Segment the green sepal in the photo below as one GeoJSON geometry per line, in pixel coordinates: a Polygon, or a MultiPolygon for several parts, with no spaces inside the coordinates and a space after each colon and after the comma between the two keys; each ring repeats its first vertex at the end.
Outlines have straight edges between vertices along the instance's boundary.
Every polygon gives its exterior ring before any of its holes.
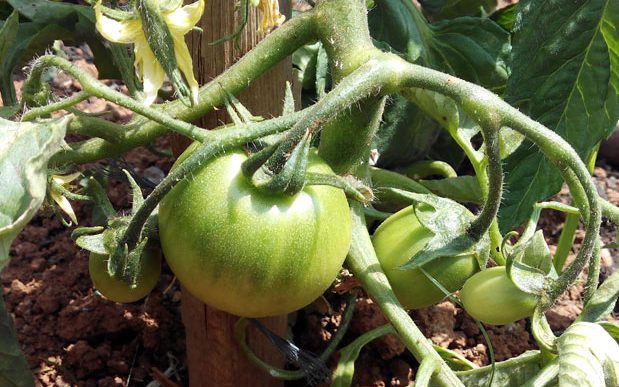
{"type": "MultiPolygon", "coordinates": [[[[136,287],[139,275],[141,272],[142,262],[141,258],[144,251],[148,244],[148,237],[146,237],[137,244],[135,248],[127,253],[126,263],[122,271],[120,278],[124,281],[128,283],[133,287],[136,287]]],[[[127,251],[126,245],[124,250],[127,251]]],[[[116,277],[118,278],[118,274],[116,277]]]]}
{"type": "Polygon", "coordinates": [[[103,232],[105,228],[101,226],[97,226],[93,227],[81,227],[77,228],[72,232],[71,236],[74,240],[77,245],[81,248],[94,253],[104,255],[108,253],[105,247],[104,243],[103,232]]]}
{"type": "Polygon", "coordinates": [[[531,319],[531,330],[538,345],[545,353],[553,354],[557,354],[557,340],[544,314],[541,310],[538,303],[538,306],[535,310],[531,319]]]}
{"type": "Polygon", "coordinates": [[[616,271],[606,279],[598,289],[596,289],[592,296],[585,305],[582,312],[575,321],[581,321],[596,322],[604,318],[613,312],[619,296],[619,271],[616,271]]]}
{"type": "Polygon", "coordinates": [[[619,325],[615,323],[608,321],[600,321],[596,323],[606,330],[611,337],[617,341],[618,339],[619,341],[619,325]]]}
{"type": "Polygon", "coordinates": [[[485,267],[489,256],[489,247],[490,243],[487,234],[483,235],[480,240],[476,240],[468,234],[468,230],[475,217],[469,210],[455,201],[430,194],[420,194],[394,189],[389,189],[394,193],[398,194],[401,198],[406,199],[414,206],[415,214],[421,224],[434,234],[432,238],[421,251],[416,254],[405,264],[400,267],[401,270],[413,269],[418,268],[431,261],[444,256],[455,256],[463,254],[474,254],[481,268],[485,267]]]}
{"type": "Polygon", "coordinates": [[[132,191],[132,209],[130,213],[135,214],[144,201],[144,198],[140,187],[135,180],[132,175],[128,170],[124,169],[123,170],[130,184],[132,191]]]}
{"type": "Polygon", "coordinates": [[[185,105],[192,106],[193,102],[190,91],[177,65],[172,34],[161,14],[161,10],[158,1],[154,0],[139,0],[137,8],[141,18],[143,28],[148,44],[157,60],[172,83],[181,100],[185,105]]]}
{"type": "Polygon", "coordinates": [[[476,364],[467,359],[461,354],[453,350],[447,349],[449,348],[444,348],[438,345],[433,345],[434,350],[438,353],[443,360],[447,363],[452,370],[457,371],[463,371],[472,370],[478,368],[476,364]]]}
{"type": "Polygon", "coordinates": [[[541,295],[547,282],[548,278],[557,278],[557,274],[553,267],[552,256],[545,241],[542,230],[538,230],[533,235],[529,237],[527,231],[516,245],[512,249],[506,250],[506,270],[509,277],[516,287],[525,292],[530,294],[541,295]]]}
{"type": "Polygon", "coordinates": [[[251,180],[255,187],[269,193],[284,193],[293,195],[301,191],[305,185],[306,179],[306,173],[311,142],[311,135],[309,131],[304,134],[300,140],[294,147],[288,158],[280,156],[284,153],[287,153],[283,146],[282,142],[276,143],[255,154],[243,163],[242,168],[244,174],[251,177],[251,180]]]}

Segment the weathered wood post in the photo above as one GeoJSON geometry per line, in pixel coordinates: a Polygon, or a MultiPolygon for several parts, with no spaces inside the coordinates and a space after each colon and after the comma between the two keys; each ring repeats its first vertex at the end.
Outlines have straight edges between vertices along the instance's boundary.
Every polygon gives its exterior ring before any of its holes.
{"type": "MultiPolygon", "coordinates": [[[[182,304],[182,316],[186,331],[187,362],[191,387],[216,386],[280,386],[284,384],[272,378],[249,362],[236,343],[233,333],[234,324],[238,318],[227,313],[210,308],[192,296],[187,291],[183,291],[182,304]]],[[[205,12],[198,26],[203,29],[203,33],[193,32],[188,35],[188,45],[192,54],[196,78],[200,84],[205,84],[230,66],[260,41],[265,36],[257,30],[261,17],[255,9],[251,9],[248,22],[240,38],[238,49],[232,40],[216,46],[209,45],[209,43],[234,32],[239,24],[239,13],[235,11],[235,0],[207,0],[205,8],[205,12]]],[[[292,70],[290,58],[266,74],[238,98],[253,114],[268,117],[281,114],[286,82],[292,79],[292,70]]],[[[273,364],[283,365],[283,359],[263,336],[254,331],[250,333],[250,344],[258,355],[273,364]]],[[[213,128],[229,120],[225,110],[217,110],[204,117],[199,124],[206,128],[213,128]]],[[[261,319],[269,328],[281,335],[285,335],[287,324],[287,315],[261,319]]],[[[291,11],[289,0],[280,0],[280,11],[289,18],[291,11]]],[[[172,145],[177,155],[188,143],[177,137],[172,145]]]]}

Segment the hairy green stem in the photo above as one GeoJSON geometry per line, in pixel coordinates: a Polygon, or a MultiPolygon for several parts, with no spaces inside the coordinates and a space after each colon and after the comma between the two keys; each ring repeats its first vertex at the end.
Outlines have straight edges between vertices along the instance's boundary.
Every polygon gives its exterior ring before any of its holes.
{"type": "Polygon", "coordinates": [[[364,287],[378,304],[397,332],[399,337],[416,359],[420,362],[427,358],[435,358],[439,367],[435,379],[438,385],[447,387],[464,386],[454,373],[433,348],[431,343],[424,336],[398,301],[385,274],[382,269],[374,251],[365,222],[362,204],[351,202],[351,213],[353,226],[352,241],[346,263],[353,273],[361,282],[364,287]]]}
{"type": "Polygon", "coordinates": [[[55,67],[64,71],[79,81],[84,91],[89,94],[99,97],[131,110],[160,124],[165,126],[174,131],[195,140],[200,141],[204,139],[205,130],[184,121],[173,118],[165,112],[145,105],[119,92],[107,87],[102,83],[89,75],[85,70],[81,69],[65,59],[60,57],[47,55],[37,59],[32,67],[32,71],[24,86],[25,87],[34,82],[41,82],[40,78],[44,69],[50,67],[55,67]]]}
{"type": "Polygon", "coordinates": [[[414,163],[405,169],[406,176],[410,176],[416,179],[423,179],[429,176],[434,175],[439,175],[444,178],[448,178],[457,177],[457,174],[453,167],[448,163],[443,161],[437,160],[422,160],[414,163]]]}
{"type": "Polygon", "coordinates": [[[600,272],[601,262],[601,258],[600,254],[601,250],[601,240],[598,236],[589,264],[589,269],[585,288],[585,292],[583,302],[586,305],[591,299],[594,294],[594,292],[598,289],[600,272]]]}
{"type": "MultiPolygon", "coordinates": [[[[294,126],[278,148],[276,155],[280,154],[278,158],[272,161],[276,164],[283,164],[285,158],[307,133],[317,133],[323,126],[337,115],[346,110],[354,104],[373,95],[378,94],[393,75],[389,62],[375,61],[363,64],[345,78],[328,94],[312,107],[308,108],[309,112],[300,120],[294,126]]],[[[345,143],[340,146],[347,146],[345,143]]]]}
{"type": "MultiPolygon", "coordinates": [[[[86,136],[100,138],[112,144],[119,144],[124,143],[128,136],[128,132],[122,126],[106,120],[94,117],[84,116],[75,116],[69,123],[67,127],[67,132],[73,134],[85,135],[86,136]]],[[[78,144],[71,144],[72,146],[76,146],[78,144]]]]}
{"type": "MultiPolygon", "coordinates": [[[[313,12],[306,12],[292,19],[273,32],[231,67],[200,89],[198,104],[190,108],[177,101],[170,102],[157,107],[161,112],[182,121],[194,121],[218,106],[224,105],[228,93],[235,95],[246,89],[251,82],[257,79],[282,60],[293,53],[296,49],[309,42],[316,40],[314,16],[313,12]]],[[[60,152],[50,160],[50,165],[56,165],[86,163],[100,159],[119,155],[137,146],[150,143],[156,138],[167,133],[169,129],[164,125],[138,117],[127,125],[127,134],[123,142],[119,144],[113,144],[102,139],[92,139],[72,146],[73,149],[60,152]]]]}
{"type": "Polygon", "coordinates": [[[366,205],[370,203],[373,198],[371,191],[365,187],[356,186],[353,182],[348,180],[345,178],[338,175],[315,173],[305,173],[305,185],[327,185],[341,189],[342,189],[348,198],[358,201],[366,205]]]}
{"type": "Polygon", "coordinates": [[[613,223],[616,225],[619,225],[619,207],[616,206],[606,200],[600,198],[600,203],[603,216],[607,218],[613,223]]]}
{"type": "Polygon", "coordinates": [[[589,260],[593,251],[599,230],[601,215],[597,192],[591,180],[588,170],[572,147],[559,135],[523,114],[496,95],[481,87],[446,74],[419,66],[407,63],[403,68],[404,86],[428,89],[446,95],[462,105],[465,111],[475,120],[483,125],[483,121],[493,122],[496,129],[507,126],[523,134],[538,146],[548,159],[566,176],[568,171],[574,174],[576,181],[568,181],[571,190],[575,192],[576,185],[582,186],[582,192],[587,202],[577,204],[586,220],[586,234],[580,251],[574,262],[551,285],[547,294],[542,299],[543,309],[547,310],[555,301],[575,280],[589,260]]]}
{"type": "Polygon", "coordinates": [[[258,138],[284,131],[294,124],[303,112],[297,112],[291,114],[266,121],[239,126],[220,131],[210,131],[204,143],[172,171],[165,178],[144,201],[138,210],[134,213],[121,241],[125,242],[131,251],[139,241],[143,225],[161,200],[173,187],[199,166],[204,164],[223,152],[242,145],[258,138]]]}
{"type": "Polygon", "coordinates": [[[89,98],[91,95],[85,91],[81,91],[69,97],[53,103],[43,106],[34,108],[24,113],[22,117],[21,116],[22,121],[30,121],[36,118],[46,116],[56,111],[66,109],[75,105],[89,98]]]}
{"type": "MultiPolygon", "coordinates": [[[[479,240],[490,227],[493,222],[495,222],[502,196],[502,184],[503,179],[498,132],[498,127],[482,125],[482,129],[488,162],[487,170],[488,176],[488,192],[484,206],[481,212],[471,224],[468,231],[470,236],[472,236],[475,240],[479,240]]],[[[493,123],[484,123],[491,125],[493,123]]]]}

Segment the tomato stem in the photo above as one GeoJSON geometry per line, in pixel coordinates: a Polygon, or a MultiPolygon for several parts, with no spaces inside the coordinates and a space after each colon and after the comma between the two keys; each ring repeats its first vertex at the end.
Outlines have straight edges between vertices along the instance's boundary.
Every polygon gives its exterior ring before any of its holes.
{"type": "MultiPolygon", "coordinates": [[[[162,104],[154,111],[167,115],[166,122],[171,117],[175,117],[174,121],[182,121],[191,122],[201,117],[215,108],[224,104],[228,93],[235,95],[246,89],[248,85],[303,45],[316,39],[315,25],[317,21],[314,12],[306,12],[293,18],[271,33],[255,47],[225,72],[200,88],[198,105],[187,107],[180,101],[174,101],[162,104]]],[[[118,155],[131,149],[151,142],[156,138],[165,134],[171,129],[156,121],[146,121],[140,116],[124,126],[118,125],[123,136],[121,142],[113,143],[101,138],[95,138],[71,145],[71,149],[57,154],[50,161],[50,165],[61,165],[91,162],[97,160],[118,155]]],[[[87,134],[90,125],[100,125],[102,120],[86,119],[82,117],[76,117],[72,120],[75,129],[87,134]]],[[[93,80],[94,91],[106,89],[99,81],[93,80]]],[[[189,124],[175,123],[181,127],[190,128],[189,124]]],[[[130,109],[142,114],[142,107],[138,105],[138,110],[130,109]]],[[[53,64],[52,59],[43,59],[53,64]]],[[[97,96],[101,93],[92,93],[97,96]]],[[[106,90],[106,95],[111,96],[106,90]]]]}
{"type": "Polygon", "coordinates": [[[124,235],[119,244],[127,243],[130,250],[134,248],[140,239],[141,231],[145,222],[165,195],[177,184],[190,174],[193,170],[209,161],[221,153],[240,146],[255,139],[284,131],[297,121],[299,113],[295,113],[269,120],[236,127],[223,131],[215,131],[209,132],[208,141],[203,144],[175,169],[157,186],[133,215],[124,235]]]}
{"type": "MultiPolygon", "coordinates": [[[[528,117],[491,92],[481,87],[449,75],[409,63],[405,63],[399,68],[400,80],[403,87],[421,88],[440,93],[451,98],[461,105],[469,116],[479,123],[483,129],[498,131],[502,126],[509,127],[524,135],[539,147],[546,157],[558,167],[574,196],[574,201],[585,218],[586,232],[581,249],[575,260],[561,275],[556,281],[551,281],[547,294],[543,296],[541,301],[544,310],[550,308],[555,301],[574,281],[592,256],[600,226],[601,214],[597,191],[592,183],[588,170],[575,151],[564,139],[554,132],[528,117]]],[[[490,161],[490,165],[500,163],[500,158],[490,161]]],[[[499,170],[495,165],[495,174],[499,170]]]]}
{"type": "Polygon", "coordinates": [[[55,67],[64,71],[79,81],[85,92],[124,107],[152,120],[192,139],[200,141],[205,138],[205,130],[184,121],[174,118],[163,111],[150,107],[146,106],[130,97],[112,89],[107,87],[91,76],[84,70],[79,68],[67,60],[57,56],[47,55],[39,58],[35,61],[30,75],[26,81],[25,88],[33,83],[41,82],[41,76],[44,69],[51,67],[55,67]]]}
{"type": "Polygon", "coordinates": [[[402,341],[420,363],[426,358],[435,358],[440,367],[435,377],[440,386],[463,386],[463,384],[435,350],[400,304],[391,287],[387,278],[380,265],[368,233],[364,218],[363,205],[351,201],[351,213],[353,224],[353,234],[351,246],[346,262],[353,273],[361,282],[367,291],[378,304],[397,332],[402,341]]]}
{"type": "Polygon", "coordinates": [[[91,95],[85,91],[81,91],[61,100],[44,106],[33,108],[27,111],[22,115],[21,119],[24,121],[30,121],[36,118],[40,117],[47,116],[56,111],[69,108],[91,97],[91,95]]]}

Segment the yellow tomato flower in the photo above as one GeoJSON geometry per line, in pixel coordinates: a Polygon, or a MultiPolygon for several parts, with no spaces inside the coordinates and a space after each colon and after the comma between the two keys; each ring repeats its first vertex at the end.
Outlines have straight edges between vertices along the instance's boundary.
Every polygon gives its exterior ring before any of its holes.
{"type": "Polygon", "coordinates": [[[278,27],[285,21],[285,16],[279,12],[279,7],[278,0],[250,0],[252,5],[260,10],[262,16],[261,23],[259,30],[264,33],[270,32],[273,28],[278,27]]]}
{"type": "MultiPolygon", "coordinates": [[[[96,19],[97,30],[108,40],[115,43],[134,44],[135,64],[138,76],[142,79],[145,96],[144,105],[150,105],[156,100],[158,90],[162,87],[165,76],[165,72],[149,45],[142,25],[142,21],[139,15],[125,20],[116,20],[103,15],[101,0],[98,0],[94,7],[96,19]]],[[[193,104],[197,103],[198,97],[198,84],[193,73],[193,66],[190,54],[183,36],[188,33],[200,19],[204,9],[204,0],[199,0],[191,4],[168,11],[162,9],[161,14],[173,38],[174,52],[178,68],[183,74],[190,88],[193,104]]]]}
{"type": "Polygon", "coordinates": [[[58,187],[61,187],[65,189],[69,189],[72,188],[71,182],[80,176],[81,176],[81,172],[76,172],[69,175],[52,175],[50,179],[52,184],[50,185],[49,194],[51,198],[59,207],[62,211],[66,213],[74,224],[78,224],[76,216],[71,204],[58,187]]]}

